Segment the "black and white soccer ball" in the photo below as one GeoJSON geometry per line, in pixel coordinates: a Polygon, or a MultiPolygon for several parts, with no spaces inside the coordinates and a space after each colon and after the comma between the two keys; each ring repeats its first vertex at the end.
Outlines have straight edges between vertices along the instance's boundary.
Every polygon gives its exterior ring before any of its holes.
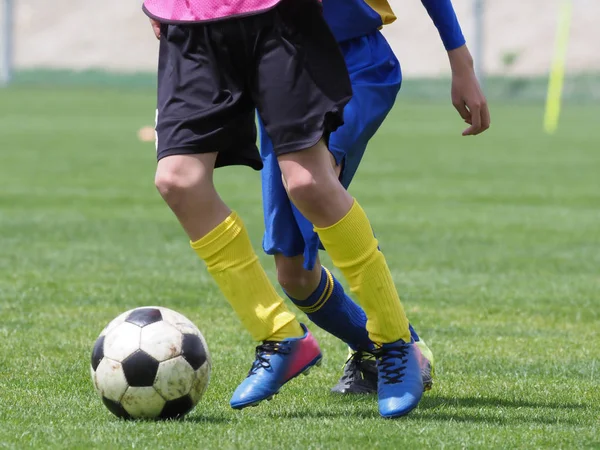
{"type": "Polygon", "coordinates": [[[94,386],[106,407],[119,418],[143,418],[164,419],[179,418],[191,411],[200,400],[208,385],[211,371],[211,360],[206,341],[196,326],[182,314],[163,307],[142,307],[125,312],[109,323],[101,333],[94,346],[91,359],[91,374],[94,386]]]}

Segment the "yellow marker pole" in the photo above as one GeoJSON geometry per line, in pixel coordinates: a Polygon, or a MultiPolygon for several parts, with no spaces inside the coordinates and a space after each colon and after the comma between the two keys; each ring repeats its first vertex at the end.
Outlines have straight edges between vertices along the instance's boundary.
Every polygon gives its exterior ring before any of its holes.
{"type": "Polygon", "coordinates": [[[562,0],[560,8],[553,60],[549,78],[544,124],[545,131],[549,134],[553,134],[557,130],[561,106],[561,100],[564,82],[565,64],[567,51],[569,42],[572,11],[572,0],[562,0]]]}

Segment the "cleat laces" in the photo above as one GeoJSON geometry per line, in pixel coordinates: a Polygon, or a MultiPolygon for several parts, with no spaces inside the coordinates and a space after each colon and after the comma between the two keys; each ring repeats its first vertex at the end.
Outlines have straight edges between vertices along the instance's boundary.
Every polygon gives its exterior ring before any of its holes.
{"type": "Polygon", "coordinates": [[[344,365],[344,371],[342,376],[339,382],[353,382],[357,377],[364,380],[361,364],[363,360],[367,353],[359,350],[350,355],[350,357],[346,361],[344,365]]]}
{"type": "Polygon", "coordinates": [[[380,380],[382,380],[384,384],[393,384],[402,383],[406,367],[408,351],[404,345],[399,348],[379,348],[374,353],[378,359],[378,370],[380,374],[380,380]],[[402,365],[398,366],[396,360],[401,359],[402,365]]]}
{"type": "Polygon", "coordinates": [[[289,354],[291,350],[290,346],[280,342],[266,341],[264,343],[256,347],[255,352],[255,360],[253,363],[251,368],[248,373],[249,376],[255,375],[259,369],[263,369],[268,370],[271,366],[270,359],[267,355],[272,355],[276,353],[289,354]]]}

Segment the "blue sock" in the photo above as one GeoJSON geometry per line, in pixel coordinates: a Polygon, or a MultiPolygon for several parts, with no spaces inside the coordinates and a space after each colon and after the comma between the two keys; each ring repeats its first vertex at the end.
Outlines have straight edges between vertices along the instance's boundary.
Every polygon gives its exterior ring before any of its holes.
{"type": "Polygon", "coordinates": [[[343,341],[354,350],[373,350],[373,342],[369,339],[366,327],[367,318],[363,309],[345,294],[343,287],[327,269],[323,267],[319,286],[306,300],[298,300],[288,296],[293,303],[301,310],[306,313],[310,320],[318,326],[343,341]]]}
{"type": "MultiPolygon", "coordinates": [[[[306,313],[310,320],[318,326],[343,341],[354,350],[372,350],[375,346],[368,336],[366,328],[367,318],[364,310],[349,297],[345,293],[341,285],[329,270],[323,267],[320,282],[316,290],[306,300],[298,300],[293,298],[286,293],[292,302],[301,310],[306,313]]],[[[410,323],[409,330],[414,341],[418,342],[420,338],[410,323]]]]}

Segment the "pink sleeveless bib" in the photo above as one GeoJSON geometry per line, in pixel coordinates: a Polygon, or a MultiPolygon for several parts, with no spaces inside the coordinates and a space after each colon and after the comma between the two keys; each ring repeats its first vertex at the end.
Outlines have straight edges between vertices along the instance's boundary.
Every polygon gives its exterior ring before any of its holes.
{"type": "Polygon", "coordinates": [[[222,19],[232,16],[247,15],[267,10],[275,6],[281,0],[144,0],[144,6],[146,10],[151,16],[168,21],[193,22],[198,22],[222,19]]]}

